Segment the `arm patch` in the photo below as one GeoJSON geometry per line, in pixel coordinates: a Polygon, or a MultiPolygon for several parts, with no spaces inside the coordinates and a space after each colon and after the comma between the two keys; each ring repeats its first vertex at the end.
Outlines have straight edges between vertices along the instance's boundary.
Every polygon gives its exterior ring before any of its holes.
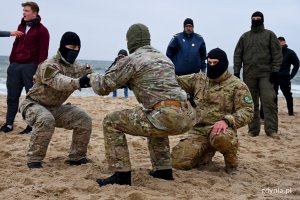
{"type": "Polygon", "coordinates": [[[57,70],[51,67],[46,67],[45,71],[44,72],[44,79],[48,79],[53,77],[57,74],[57,70]]]}

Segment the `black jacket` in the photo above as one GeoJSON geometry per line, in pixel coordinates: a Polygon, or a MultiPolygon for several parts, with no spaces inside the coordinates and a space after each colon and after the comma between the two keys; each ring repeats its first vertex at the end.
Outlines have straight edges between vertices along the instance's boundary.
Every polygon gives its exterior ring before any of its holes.
{"type": "Polygon", "coordinates": [[[279,75],[291,75],[291,79],[295,76],[298,71],[299,67],[299,60],[296,54],[293,50],[289,49],[287,45],[284,45],[282,48],[283,59],[282,64],[279,71],[279,75]],[[291,74],[290,73],[291,65],[293,65],[293,68],[291,74]]]}

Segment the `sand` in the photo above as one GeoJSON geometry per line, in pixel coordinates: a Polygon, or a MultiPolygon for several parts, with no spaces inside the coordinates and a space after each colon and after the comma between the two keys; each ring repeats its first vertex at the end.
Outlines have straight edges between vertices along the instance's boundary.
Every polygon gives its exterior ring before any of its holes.
{"type": "MultiPolygon", "coordinates": [[[[61,199],[65,200],[82,199],[104,199],[111,200],[115,199],[148,200],[161,199],[165,200],[178,199],[293,199],[300,199],[300,99],[295,99],[295,117],[288,116],[284,99],[280,98],[279,105],[279,118],[280,140],[267,137],[263,130],[258,137],[252,138],[247,135],[247,127],[240,128],[238,132],[240,144],[239,155],[239,164],[240,175],[232,176],[225,173],[223,157],[220,153],[216,154],[211,165],[201,170],[195,169],[188,171],[174,170],[175,181],[167,181],[150,177],[147,173],[152,170],[145,138],[127,135],[133,171],[132,176],[132,186],[126,186],[112,185],[100,188],[95,182],[97,178],[110,176],[105,158],[102,122],[104,117],[107,113],[125,108],[131,108],[137,105],[136,98],[130,97],[128,101],[123,98],[95,97],[72,97],[67,101],[86,109],[93,119],[93,129],[90,144],[88,150],[88,157],[94,162],[80,166],[70,166],[65,163],[68,153],[72,132],[62,129],[56,128],[43,165],[44,169],[29,170],[26,165],[26,156],[30,135],[22,135],[18,134],[26,125],[18,112],[13,132],[6,134],[0,133],[0,199],[20,199],[24,200],[39,199],[61,199]]],[[[0,96],[0,124],[4,123],[6,108],[6,96],[0,96]]],[[[172,148],[185,135],[170,137],[170,141],[172,148]]]]}

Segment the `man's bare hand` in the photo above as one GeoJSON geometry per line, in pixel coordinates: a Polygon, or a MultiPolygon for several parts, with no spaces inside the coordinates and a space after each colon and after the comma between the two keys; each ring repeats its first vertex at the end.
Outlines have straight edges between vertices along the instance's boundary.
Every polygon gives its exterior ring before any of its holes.
{"type": "Polygon", "coordinates": [[[16,36],[18,38],[24,35],[24,33],[20,31],[12,31],[14,32],[10,32],[11,37],[12,36],[16,36]]]}
{"type": "Polygon", "coordinates": [[[212,127],[211,125],[212,131],[211,131],[214,135],[218,135],[224,133],[225,133],[228,127],[228,124],[223,120],[219,120],[221,121],[217,121],[212,127]]]}

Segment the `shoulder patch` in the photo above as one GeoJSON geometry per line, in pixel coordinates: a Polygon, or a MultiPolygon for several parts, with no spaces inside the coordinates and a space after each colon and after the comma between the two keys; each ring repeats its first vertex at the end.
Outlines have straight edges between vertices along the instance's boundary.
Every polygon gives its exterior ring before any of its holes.
{"type": "Polygon", "coordinates": [[[44,78],[47,79],[52,77],[56,74],[57,70],[51,67],[46,67],[45,71],[44,72],[44,78]]]}
{"type": "Polygon", "coordinates": [[[244,100],[247,104],[251,104],[253,101],[251,96],[250,95],[246,95],[248,96],[245,96],[244,100]]]}

